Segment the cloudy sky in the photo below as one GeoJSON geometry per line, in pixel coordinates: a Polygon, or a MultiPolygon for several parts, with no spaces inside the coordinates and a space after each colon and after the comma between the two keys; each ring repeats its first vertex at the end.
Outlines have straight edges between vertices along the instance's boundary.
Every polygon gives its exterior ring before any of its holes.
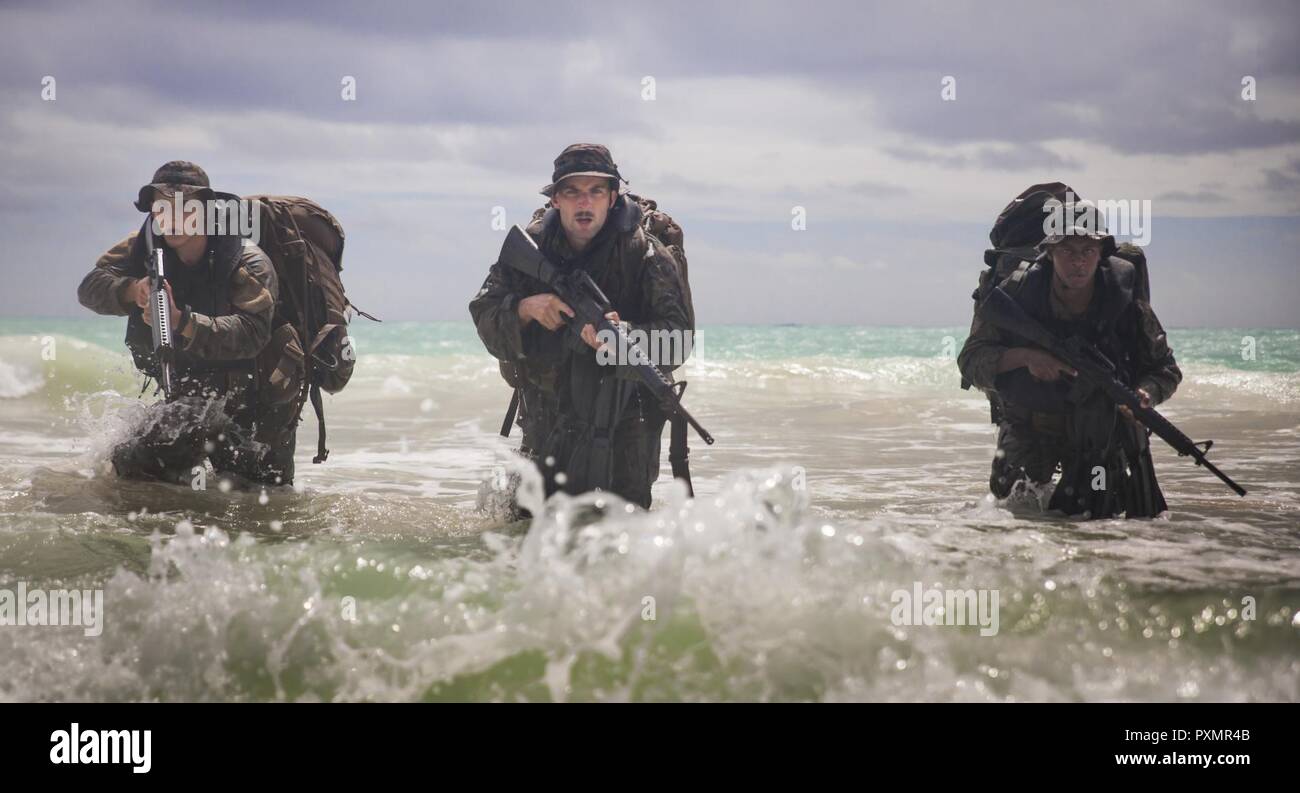
{"type": "Polygon", "coordinates": [[[1154,305],[1168,326],[1297,326],[1300,286],[1300,7],[1290,3],[1066,3],[1053,12],[1040,3],[681,3],[443,3],[223,2],[5,3],[0,10],[0,266],[6,276],[0,315],[78,315],[75,287],[99,254],[139,224],[134,192],[164,160],[191,159],[205,166],[218,190],[308,195],[336,213],[348,233],[344,278],[354,303],[387,319],[461,320],[503,237],[491,226],[493,207],[505,207],[509,223],[525,221],[561,147],[576,140],[607,143],[634,191],[656,198],[684,227],[700,324],[781,322],[931,325],[965,324],[991,221],[1010,198],[1031,183],[1061,179],[1092,199],[1152,201],[1150,246],[1154,305]],[[790,228],[795,206],[806,208],[807,230],[790,228]],[[356,101],[341,98],[344,76],[356,78],[356,101]],[[55,101],[41,98],[44,77],[55,78],[55,101]],[[1254,78],[1256,100],[1241,97],[1246,75],[1254,78]],[[955,100],[943,99],[944,77],[953,77],[955,100]],[[654,78],[654,100],[644,98],[645,77],[654,78]]]}

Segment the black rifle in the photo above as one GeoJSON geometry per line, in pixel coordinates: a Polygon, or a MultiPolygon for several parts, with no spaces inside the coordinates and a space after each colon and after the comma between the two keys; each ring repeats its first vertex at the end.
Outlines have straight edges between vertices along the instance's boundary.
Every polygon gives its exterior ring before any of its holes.
{"type": "Polygon", "coordinates": [[[170,302],[165,288],[164,247],[155,244],[151,220],[146,231],[146,242],[148,251],[149,305],[146,311],[150,311],[153,350],[158,362],[158,382],[166,397],[171,397],[173,386],[173,365],[175,357],[175,349],[171,323],[170,302]]]}
{"type": "Polygon", "coordinates": [[[628,341],[621,328],[608,320],[604,315],[614,310],[609,300],[587,272],[577,268],[562,271],[549,262],[533,240],[520,226],[515,225],[508,234],[502,248],[500,262],[542,283],[574,310],[574,316],[568,323],[570,330],[580,338],[582,328],[589,323],[599,333],[604,332],[614,339],[617,350],[626,350],[632,360],[628,363],[651,392],[669,417],[679,416],[695,429],[706,444],[714,444],[714,437],[681,405],[681,393],[686,383],[672,383],[650,362],[642,349],[628,341]]]}
{"type": "Polygon", "coordinates": [[[1242,497],[1247,492],[1206,458],[1205,453],[1213,446],[1213,441],[1194,442],[1154,409],[1141,405],[1141,398],[1117,378],[1115,365],[1091,344],[1078,336],[1062,341],[1026,313],[1020,305],[998,286],[991,291],[976,313],[980,319],[1023,338],[1045,350],[1076,371],[1083,380],[1101,389],[1115,404],[1128,407],[1134,417],[1177,451],[1180,456],[1192,456],[1197,465],[1203,466],[1242,497]]]}

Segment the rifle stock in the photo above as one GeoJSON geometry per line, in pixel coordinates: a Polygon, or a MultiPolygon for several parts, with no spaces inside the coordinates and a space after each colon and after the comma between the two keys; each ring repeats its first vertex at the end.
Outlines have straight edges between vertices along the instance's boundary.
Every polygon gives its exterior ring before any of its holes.
{"type": "Polygon", "coordinates": [[[1136,419],[1177,451],[1180,456],[1191,456],[1197,465],[1204,467],[1240,496],[1245,496],[1247,491],[1209,461],[1204,453],[1213,445],[1213,441],[1194,442],[1153,408],[1142,406],[1140,397],[1116,377],[1114,365],[1091,345],[1079,338],[1062,341],[1029,315],[1017,302],[1000,287],[995,287],[976,312],[980,319],[1023,338],[1048,352],[1077,371],[1079,377],[1099,388],[1116,404],[1128,407],[1136,419]]]}

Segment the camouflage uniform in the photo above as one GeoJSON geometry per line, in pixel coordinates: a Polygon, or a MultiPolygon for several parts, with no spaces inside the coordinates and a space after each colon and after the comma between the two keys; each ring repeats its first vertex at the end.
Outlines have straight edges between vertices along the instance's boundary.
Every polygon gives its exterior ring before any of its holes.
{"type": "MultiPolygon", "coordinates": [[[[278,287],[275,269],[263,251],[249,240],[233,235],[210,235],[204,257],[194,266],[184,265],[172,250],[164,247],[165,269],[177,308],[188,307],[193,324],[184,335],[178,327],[173,394],[165,402],[152,405],[138,434],[113,450],[113,465],[120,476],[188,483],[193,468],[208,458],[219,473],[230,472],[264,484],[291,484],[294,473],[293,455],[296,437],[297,405],[277,397],[284,384],[274,387],[276,371],[263,360],[271,337],[278,287]]],[[[138,368],[156,378],[158,365],[152,350],[152,332],[143,319],[143,311],[125,297],[128,286],[148,273],[144,226],[106,252],[78,287],[80,304],[100,314],[128,317],[126,340],[138,368]]],[[[206,174],[188,163],[168,163],[140,193],[144,210],[152,187],[192,190],[199,178],[206,189],[206,174]],[[175,183],[175,173],[177,165],[189,166],[188,182],[175,183]]]]}
{"type": "MultiPolygon", "coordinates": [[[[1021,479],[1041,485],[1050,481],[1059,466],[1063,474],[1049,506],[1069,514],[1089,513],[1092,518],[1109,517],[1123,512],[1132,517],[1155,515],[1167,508],[1151,467],[1146,431],[1124,420],[1105,396],[1079,381],[1047,383],[1034,380],[1026,367],[997,374],[998,361],[1007,349],[1029,345],[976,318],[958,360],[963,377],[982,389],[996,393],[1004,403],[989,490],[1004,499],[1021,479]],[[1097,465],[1106,471],[1106,488],[1093,487],[1097,465]]],[[[1001,285],[1029,314],[1062,338],[1077,335],[1093,343],[1118,366],[1119,376],[1129,387],[1145,389],[1155,406],[1172,396],[1182,378],[1164,331],[1149,303],[1136,293],[1136,268],[1129,260],[1108,254],[1115,252],[1113,239],[1106,236],[1093,299],[1083,318],[1067,319],[1051,297],[1052,263],[1045,256],[1032,264],[1026,262],[1001,285]]]]}
{"type": "MultiPolygon", "coordinates": [[[[523,327],[517,312],[520,299],[549,291],[546,286],[497,261],[469,307],[479,335],[488,351],[501,362],[502,373],[520,392],[519,424],[524,432],[521,452],[538,463],[545,477],[548,495],[560,489],[573,494],[599,488],[615,492],[630,502],[649,508],[652,486],[659,473],[660,439],[666,416],[626,367],[599,365],[594,351],[565,328],[550,332],[534,321],[523,327]],[[606,470],[593,462],[604,447],[609,450],[610,465],[606,470]]],[[[581,267],[591,275],[630,330],[693,331],[693,319],[670,251],[639,226],[641,209],[621,196],[609,213],[604,226],[580,255],[569,246],[555,209],[549,210],[526,228],[548,259],[559,268],[581,267]]],[[[543,193],[548,194],[565,176],[597,174],[618,178],[607,151],[590,158],[564,159],[572,147],[556,161],[556,175],[543,193]]]]}

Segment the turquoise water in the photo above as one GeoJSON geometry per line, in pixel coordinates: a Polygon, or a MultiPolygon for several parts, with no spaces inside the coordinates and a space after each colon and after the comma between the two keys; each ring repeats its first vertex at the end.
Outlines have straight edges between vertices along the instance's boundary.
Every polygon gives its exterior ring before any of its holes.
{"type": "Polygon", "coordinates": [[[686,368],[688,404],[719,442],[691,448],[697,498],[689,501],[663,471],[650,513],[627,512],[606,496],[604,517],[589,523],[593,497],[537,502],[531,475],[495,434],[510,394],[467,323],[356,323],[357,373],[345,392],[326,399],[332,455],[323,466],[309,462],[317,438],[310,414],[299,428],[296,485],[264,492],[121,482],[104,463],[109,448],[135,431],[140,384],[121,345],[121,318],[29,319],[0,318],[0,587],[102,588],[106,623],[98,638],[70,628],[0,626],[0,700],[1270,700],[1300,701],[1300,334],[1293,330],[1172,329],[1169,336],[1186,376],[1178,393],[1161,410],[1194,438],[1216,440],[1211,458],[1251,490],[1244,500],[1161,445],[1153,453],[1171,513],[1158,520],[1078,522],[1043,514],[1034,496],[994,503],[985,486],[994,437],[982,395],[960,390],[954,360],[965,328],[708,327],[686,368]],[[988,637],[972,626],[900,625],[892,618],[893,597],[917,586],[1000,593],[1000,628],[988,637]],[[501,488],[515,470],[538,517],[529,524],[507,523],[501,488]],[[1254,360],[1242,358],[1243,337],[1254,337],[1254,360]]]}
{"type": "MultiPolygon", "coordinates": [[[[773,360],[822,356],[852,360],[876,358],[942,356],[947,348],[961,349],[968,327],[871,327],[787,325],[737,326],[710,326],[699,331],[699,346],[708,355],[723,360],[773,360]]],[[[1214,364],[1243,371],[1300,372],[1300,329],[1205,329],[1169,328],[1169,340],[1181,362],[1214,364]],[[1243,355],[1248,350],[1254,357],[1243,355]]],[[[359,351],[377,354],[436,355],[480,355],[484,351],[470,322],[370,322],[359,318],[351,327],[359,351]]],[[[121,345],[123,320],[111,317],[63,318],[0,318],[0,336],[62,334],[112,349],[121,345]]]]}

